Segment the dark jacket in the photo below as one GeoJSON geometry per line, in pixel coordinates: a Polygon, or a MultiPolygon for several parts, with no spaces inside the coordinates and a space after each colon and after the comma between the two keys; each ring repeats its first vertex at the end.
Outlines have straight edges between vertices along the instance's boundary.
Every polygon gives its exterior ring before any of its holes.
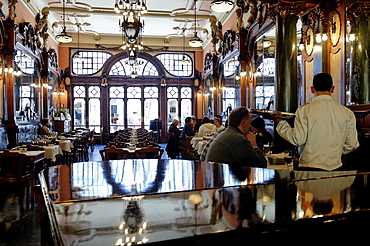
{"type": "Polygon", "coordinates": [[[221,163],[225,163],[233,165],[247,166],[254,167],[267,167],[267,162],[265,157],[262,151],[258,148],[253,148],[250,142],[242,132],[237,128],[229,126],[226,130],[222,132],[216,137],[212,143],[209,148],[205,160],[209,161],[221,163]]]}
{"type": "Polygon", "coordinates": [[[181,133],[181,131],[176,125],[172,124],[171,124],[169,128],[169,132],[173,133],[179,137],[181,133]]]}

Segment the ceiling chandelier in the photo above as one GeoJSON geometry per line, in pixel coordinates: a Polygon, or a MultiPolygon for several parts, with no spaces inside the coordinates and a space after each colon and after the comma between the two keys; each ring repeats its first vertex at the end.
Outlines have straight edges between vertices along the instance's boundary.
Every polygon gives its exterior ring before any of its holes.
{"type": "Polygon", "coordinates": [[[194,23],[194,37],[190,39],[188,44],[190,45],[188,46],[195,47],[201,47],[203,45],[203,41],[197,36],[196,25],[197,27],[196,12],[196,4],[197,0],[194,0],[194,17],[195,15],[194,21],[195,25],[194,23]]]}
{"type": "Polygon", "coordinates": [[[211,4],[211,9],[216,12],[228,12],[233,8],[234,4],[231,0],[213,0],[211,4]]]}
{"type": "Polygon", "coordinates": [[[63,0],[63,13],[62,17],[63,23],[62,32],[58,35],[56,37],[57,40],[62,43],[68,43],[72,42],[73,38],[72,36],[68,35],[66,31],[65,18],[65,0],[63,0]]]}
{"type": "Polygon", "coordinates": [[[126,43],[131,44],[137,43],[138,45],[138,40],[143,30],[144,25],[144,21],[141,19],[141,15],[147,13],[146,0],[140,1],[141,0],[135,1],[131,1],[127,0],[124,2],[121,0],[116,2],[114,7],[116,12],[120,13],[122,9],[123,12],[122,21],[119,22],[120,27],[124,34],[126,43]]]}

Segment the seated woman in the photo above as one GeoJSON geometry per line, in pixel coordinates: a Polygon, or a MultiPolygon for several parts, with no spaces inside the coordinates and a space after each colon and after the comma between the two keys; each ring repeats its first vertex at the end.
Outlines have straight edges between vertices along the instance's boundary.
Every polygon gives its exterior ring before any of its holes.
{"type": "Polygon", "coordinates": [[[207,117],[203,117],[202,122],[201,120],[201,125],[199,129],[198,136],[201,137],[205,136],[207,133],[209,134],[217,132],[215,123],[214,125],[212,121],[212,120],[207,117]]]}
{"type": "Polygon", "coordinates": [[[215,118],[214,121],[213,121],[216,127],[216,131],[218,132],[226,128],[225,127],[225,126],[222,125],[222,119],[220,118],[215,118]]]}
{"type": "Polygon", "coordinates": [[[256,138],[257,146],[261,149],[259,150],[263,150],[263,145],[273,141],[273,136],[266,130],[265,126],[265,122],[263,118],[259,117],[258,117],[253,120],[252,119],[251,125],[253,130],[256,134],[257,135],[256,138]]]}
{"type": "Polygon", "coordinates": [[[50,125],[49,119],[42,119],[41,121],[42,127],[40,129],[40,135],[50,135],[51,133],[49,129],[50,125]]]}

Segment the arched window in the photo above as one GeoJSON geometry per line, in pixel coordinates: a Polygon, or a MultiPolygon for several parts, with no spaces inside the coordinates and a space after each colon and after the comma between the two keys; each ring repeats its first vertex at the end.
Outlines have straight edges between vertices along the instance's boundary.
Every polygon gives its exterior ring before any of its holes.
{"type": "Polygon", "coordinates": [[[186,54],[180,53],[163,53],[155,56],[161,61],[168,73],[169,73],[174,76],[190,77],[192,75],[193,67],[193,62],[190,56],[186,54]]]}
{"type": "Polygon", "coordinates": [[[111,54],[105,52],[99,51],[80,51],[75,53],[74,52],[72,59],[72,72],[77,75],[91,75],[96,73],[102,68],[104,64],[111,56],[111,54]]]}
{"type": "Polygon", "coordinates": [[[116,62],[111,68],[109,75],[124,76],[129,76],[134,72],[139,76],[159,76],[158,70],[157,69],[154,65],[154,64],[149,61],[145,59],[139,58],[137,60],[138,64],[142,64],[137,66],[133,66],[129,65],[127,57],[116,62]]]}

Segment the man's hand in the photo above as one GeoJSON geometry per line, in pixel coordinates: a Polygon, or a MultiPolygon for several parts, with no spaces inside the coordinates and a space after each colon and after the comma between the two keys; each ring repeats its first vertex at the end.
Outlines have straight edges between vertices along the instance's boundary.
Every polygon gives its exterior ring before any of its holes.
{"type": "Polygon", "coordinates": [[[252,147],[258,146],[257,145],[256,138],[256,134],[252,133],[253,132],[248,132],[246,135],[247,139],[251,142],[252,147]]]}

